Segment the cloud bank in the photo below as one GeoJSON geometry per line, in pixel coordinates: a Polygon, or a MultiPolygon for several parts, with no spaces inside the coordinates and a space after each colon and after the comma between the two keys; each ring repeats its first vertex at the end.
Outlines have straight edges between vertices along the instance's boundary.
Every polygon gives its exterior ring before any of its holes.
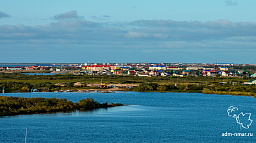
{"type": "Polygon", "coordinates": [[[194,21],[190,22],[186,21],[157,20],[140,20],[131,22],[117,23],[105,23],[95,22],[84,20],[78,20],[74,19],[70,20],[54,22],[47,25],[35,26],[13,25],[0,25],[0,36],[1,40],[12,40],[21,39],[25,40],[38,39],[60,39],[69,40],[71,37],[73,40],[77,40],[84,39],[85,41],[94,40],[113,40],[113,41],[117,40],[125,41],[129,40],[138,41],[147,41],[147,40],[156,42],[163,41],[181,41],[194,42],[212,40],[222,40],[237,41],[238,39],[242,41],[248,41],[253,42],[256,37],[256,23],[252,22],[232,22],[225,20],[211,21],[203,23],[204,22],[194,21]],[[83,37],[87,37],[86,39],[83,37]]]}
{"type": "Polygon", "coordinates": [[[233,0],[226,0],[225,2],[227,7],[228,6],[233,6],[237,5],[237,3],[232,1],[233,0]]]}
{"type": "Polygon", "coordinates": [[[0,12],[0,18],[9,17],[10,17],[8,14],[1,11],[0,12]]]}
{"type": "MultiPolygon", "coordinates": [[[[76,11],[72,11],[66,13],[54,16],[58,21],[45,25],[34,26],[16,25],[0,25],[0,49],[6,49],[13,50],[30,48],[34,50],[43,51],[50,50],[59,54],[60,50],[69,52],[77,50],[77,53],[87,53],[87,55],[92,55],[96,52],[102,52],[101,58],[118,57],[115,55],[131,54],[129,56],[144,55],[134,61],[146,61],[153,58],[147,55],[163,58],[166,62],[171,56],[174,60],[178,58],[193,62],[193,61],[202,62],[206,61],[219,62],[235,62],[256,61],[253,55],[256,51],[256,22],[233,22],[225,20],[210,21],[206,22],[194,21],[153,20],[140,20],[128,22],[94,22],[79,18],[76,11]],[[183,56],[178,56],[181,52],[183,56]]],[[[124,56],[120,56],[122,59],[124,56]]]]}
{"type": "Polygon", "coordinates": [[[53,18],[56,20],[60,20],[71,19],[75,19],[79,18],[79,17],[76,11],[74,10],[72,11],[61,14],[55,15],[53,18]]]}

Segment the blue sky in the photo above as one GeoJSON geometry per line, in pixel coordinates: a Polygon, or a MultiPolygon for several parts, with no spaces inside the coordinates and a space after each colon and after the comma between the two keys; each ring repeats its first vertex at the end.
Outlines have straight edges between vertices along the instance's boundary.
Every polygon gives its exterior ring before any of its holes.
{"type": "Polygon", "coordinates": [[[74,1],[66,0],[48,0],[40,1],[28,0],[24,1],[20,0],[10,1],[4,0],[0,0],[0,63],[59,62],[63,63],[78,62],[80,63],[89,61],[94,62],[173,62],[191,63],[193,62],[208,63],[222,62],[243,63],[252,63],[256,64],[256,24],[255,15],[256,0],[246,0],[242,1],[234,0],[220,0],[216,1],[210,0],[197,0],[193,1],[189,0],[131,0],[127,1],[113,0],[78,0],[74,1]]]}

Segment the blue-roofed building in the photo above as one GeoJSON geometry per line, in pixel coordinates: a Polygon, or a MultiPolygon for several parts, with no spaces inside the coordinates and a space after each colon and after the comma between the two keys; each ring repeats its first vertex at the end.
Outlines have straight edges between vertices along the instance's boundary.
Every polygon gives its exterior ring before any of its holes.
{"type": "Polygon", "coordinates": [[[123,66],[119,68],[122,70],[129,70],[131,68],[128,66],[123,66]]]}
{"type": "Polygon", "coordinates": [[[188,75],[190,72],[190,70],[183,70],[182,74],[184,75],[188,75]]]}

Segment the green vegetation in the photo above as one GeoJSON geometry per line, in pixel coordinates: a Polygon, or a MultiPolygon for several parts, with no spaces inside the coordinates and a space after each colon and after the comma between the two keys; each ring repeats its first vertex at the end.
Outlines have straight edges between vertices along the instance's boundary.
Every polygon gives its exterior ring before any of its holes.
{"type": "Polygon", "coordinates": [[[176,92],[193,92],[217,94],[224,94],[254,96],[255,94],[255,85],[242,85],[243,82],[250,80],[249,77],[244,78],[232,77],[212,77],[198,76],[174,77],[170,76],[162,77],[158,76],[146,77],[131,76],[113,75],[74,75],[70,74],[50,75],[26,75],[19,73],[14,73],[10,74],[4,73],[0,73],[0,91],[1,93],[4,86],[5,92],[29,92],[33,89],[37,89],[41,92],[51,92],[61,90],[71,90],[82,89],[97,88],[95,87],[86,87],[86,84],[102,83],[101,81],[106,84],[131,83],[137,83],[140,85],[131,89],[122,89],[125,90],[139,91],[141,92],[145,91],[176,92]],[[80,86],[74,86],[75,82],[86,83],[80,86]],[[59,86],[55,84],[60,83],[66,84],[63,86],[59,86]]]}
{"type": "Polygon", "coordinates": [[[143,83],[139,85],[139,86],[132,89],[133,91],[146,92],[154,91],[167,92],[190,92],[210,94],[222,94],[235,95],[252,96],[256,97],[256,86],[254,85],[232,85],[227,83],[225,84],[213,84],[209,85],[203,84],[205,85],[197,84],[190,84],[188,83],[175,85],[175,84],[164,85],[160,85],[156,83],[143,83]]]}
{"type": "Polygon", "coordinates": [[[101,104],[91,98],[83,99],[78,102],[80,103],[74,103],[71,101],[66,100],[68,99],[46,98],[30,98],[16,97],[12,97],[0,96],[0,116],[8,116],[12,115],[29,114],[45,113],[62,112],[69,112],[77,110],[84,111],[93,110],[91,109],[105,108],[119,106],[123,106],[123,104],[118,103],[114,104],[112,102],[109,106],[107,102],[102,104],[101,104]]]}

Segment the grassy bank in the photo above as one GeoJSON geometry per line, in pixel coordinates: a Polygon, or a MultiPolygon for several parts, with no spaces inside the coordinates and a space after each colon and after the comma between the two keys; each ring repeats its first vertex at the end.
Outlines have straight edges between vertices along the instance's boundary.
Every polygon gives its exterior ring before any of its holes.
{"type": "Polygon", "coordinates": [[[29,92],[33,89],[37,89],[42,92],[50,92],[62,90],[68,90],[91,89],[99,89],[99,87],[87,87],[86,84],[97,84],[101,83],[112,84],[131,84],[135,83],[140,85],[131,89],[121,89],[124,90],[128,90],[144,92],[146,91],[171,92],[189,92],[219,94],[244,95],[245,96],[255,96],[256,90],[256,85],[242,85],[243,82],[249,81],[249,79],[240,78],[236,77],[217,77],[219,78],[200,76],[194,77],[190,76],[184,77],[173,77],[169,76],[163,77],[158,76],[148,77],[128,76],[114,75],[109,76],[91,75],[74,75],[70,74],[48,75],[25,75],[20,73],[8,74],[4,73],[0,73],[0,91],[1,93],[4,86],[6,92],[29,92]],[[80,82],[85,84],[81,86],[74,86],[74,82],[80,82]],[[63,86],[59,86],[55,84],[61,83],[66,84],[63,86]]]}

